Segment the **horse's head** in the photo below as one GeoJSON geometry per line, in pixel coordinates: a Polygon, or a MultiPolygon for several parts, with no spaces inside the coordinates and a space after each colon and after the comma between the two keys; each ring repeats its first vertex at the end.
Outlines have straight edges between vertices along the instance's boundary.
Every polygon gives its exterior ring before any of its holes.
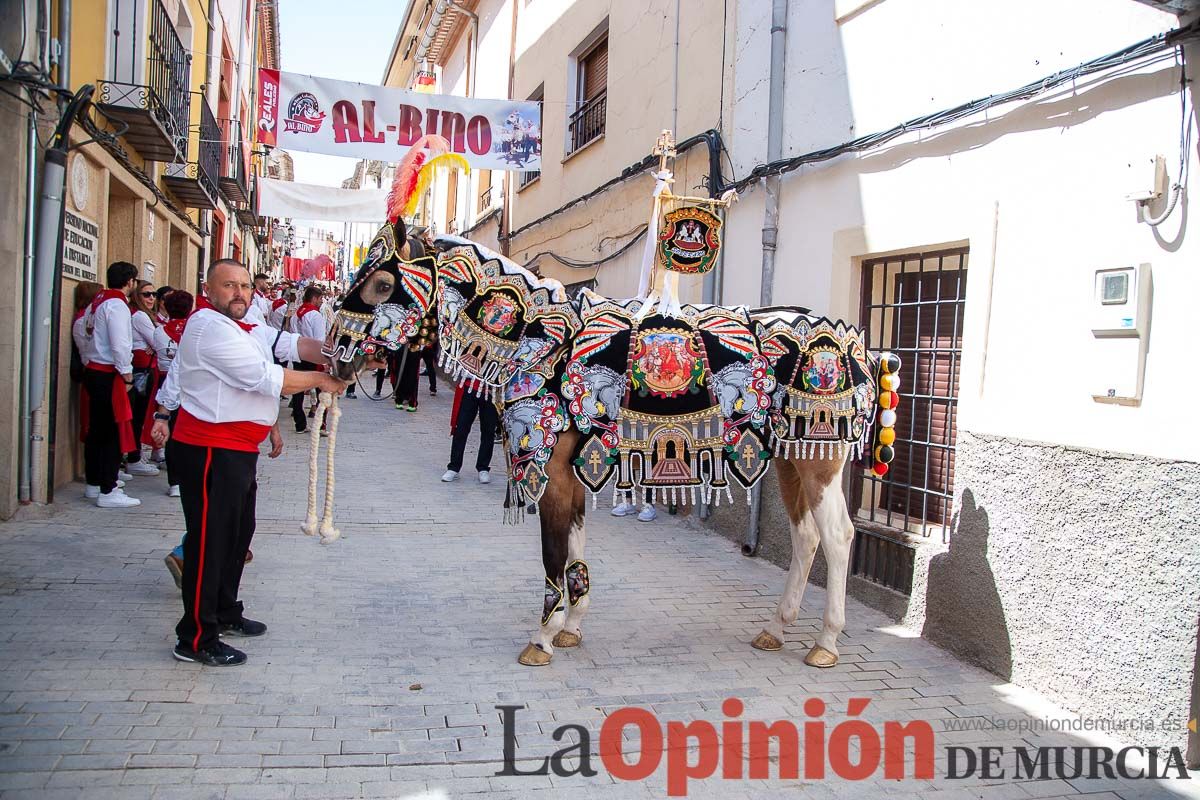
{"type": "Polygon", "coordinates": [[[437,277],[435,261],[419,238],[407,236],[403,221],[385,224],[373,240],[363,263],[336,314],[323,351],[333,362],[333,374],[342,380],[353,381],[368,357],[376,358],[410,344],[415,344],[428,335],[431,325],[428,321],[436,300],[437,277]]]}

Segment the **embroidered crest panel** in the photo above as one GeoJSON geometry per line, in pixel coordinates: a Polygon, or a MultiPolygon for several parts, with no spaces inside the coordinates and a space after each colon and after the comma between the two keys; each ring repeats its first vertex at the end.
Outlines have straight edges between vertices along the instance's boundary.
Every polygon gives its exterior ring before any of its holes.
{"type": "Polygon", "coordinates": [[[522,267],[481,246],[462,238],[443,236],[437,238],[440,289],[439,328],[443,363],[456,381],[490,398],[501,394],[520,373],[549,380],[555,367],[551,355],[568,341],[579,328],[579,316],[560,282],[539,278],[522,267]]]}
{"type": "Polygon", "coordinates": [[[777,308],[758,311],[754,315],[763,352],[772,365],[778,382],[772,401],[770,415],[777,453],[807,457],[838,456],[848,447],[857,457],[868,444],[877,396],[877,360],[866,350],[861,330],[844,322],[812,316],[799,309],[777,308]]]}
{"type": "Polygon", "coordinates": [[[680,316],[641,315],[641,300],[613,301],[586,291],[581,298],[581,323],[561,380],[561,392],[570,420],[582,434],[573,458],[575,474],[593,494],[612,482],[616,491],[650,491],[669,500],[681,501],[727,493],[732,483],[748,488],[763,476],[770,460],[768,414],[775,384],[771,367],[761,352],[744,308],[684,305],[680,316]]]}

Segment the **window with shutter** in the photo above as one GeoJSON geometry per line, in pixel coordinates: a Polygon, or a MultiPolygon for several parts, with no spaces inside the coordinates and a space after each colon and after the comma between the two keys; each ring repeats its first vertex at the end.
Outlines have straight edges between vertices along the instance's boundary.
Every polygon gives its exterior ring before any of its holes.
{"type": "Polygon", "coordinates": [[[607,38],[604,38],[580,60],[580,68],[581,82],[579,96],[585,102],[593,99],[606,89],[608,50],[607,38]]]}
{"type": "Polygon", "coordinates": [[[895,351],[902,359],[900,397],[893,459],[888,474],[882,478],[856,470],[851,489],[857,496],[858,519],[890,529],[927,535],[938,529],[945,538],[950,520],[953,493],[958,391],[962,346],[961,339],[967,275],[968,249],[961,248],[944,251],[898,255],[863,263],[863,322],[871,349],[895,351]]]}
{"type": "Polygon", "coordinates": [[[576,84],[577,107],[568,120],[568,153],[573,152],[603,135],[605,131],[607,85],[608,38],[605,34],[578,58],[576,84]]]}

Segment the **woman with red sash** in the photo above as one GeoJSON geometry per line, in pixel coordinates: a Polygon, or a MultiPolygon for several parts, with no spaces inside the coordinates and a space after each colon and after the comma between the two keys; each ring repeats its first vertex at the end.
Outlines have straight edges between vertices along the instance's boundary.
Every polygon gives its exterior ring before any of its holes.
{"type": "Polygon", "coordinates": [[[121,454],[135,449],[129,390],[133,382],[132,349],[132,321],[129,298],[136,284],[137,268],[129,262],[115,262],[108,267],[106,278],[108,288],[96,295],[83,318],[83,334],[90,343],[87,366],[84,370],[84,384],[89,397],[88,431],[84,446],[87,496],[94,496],[100,508],[124,508],[140,505],[140,501],[125,494],[118,484],[121,454]]]}
{"type": "Polygon", "coordinates": [[[171,468],[178,478],[186,525],[182,587],[183,615],[176,627],[178,641],[173,654],[177,660],[213,666],[230,666],[245,663],[246,654],[221,642],[220,636],[254,637],[266,634],[266,624],[245,618],[239,592],[242,571],[255,528],[256,468],[260,444],[270,436],[272,458],[282,453],[283,443],[276,426],[280,396],[316,388],[338,394],[345,385],[327,373],[286,370],[275,361],[327,361],[320,353],[324,342],[243,322],[250,307],[253,288],[248,271],[235,260],[222,258],[207,271],[205,290],[183,331],[171,369],[159,393],[152,438],[160,446],[172,439],[171,468]],[[178,410],[174,431],[169,431],[169,410],[178,410]]]}
{"type": "Polygon", "coordinates": [[[157,391],[158,375],[157,360],[153,345],[157,298],[152,285],[149,281],[139,280],[131,299],[132,357],[134,380],[131,398],[134,431],[137,441],[133,450],[126,454],[127,470],[130,474],[151,476],[159,474],[157,466],[153,463],[149,430],[153,420],[150,416],[151,400],[157,391]],[[147,452],[143,453],[143,444],[147,452]]]}

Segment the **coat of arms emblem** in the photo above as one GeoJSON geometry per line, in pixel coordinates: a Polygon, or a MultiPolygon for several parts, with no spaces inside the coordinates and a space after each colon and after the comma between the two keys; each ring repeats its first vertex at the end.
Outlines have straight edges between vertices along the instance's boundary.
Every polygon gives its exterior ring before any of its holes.
{"type": "Polygon", "coordinates": [[[659,236],[657,255],[659,264],[666,270],[688,274],[701,274],[711,271],[720,248],[720,234],[721,220],[711,213],[701,208],[688,206],[664,214],[664,224],[659,236]]]}

